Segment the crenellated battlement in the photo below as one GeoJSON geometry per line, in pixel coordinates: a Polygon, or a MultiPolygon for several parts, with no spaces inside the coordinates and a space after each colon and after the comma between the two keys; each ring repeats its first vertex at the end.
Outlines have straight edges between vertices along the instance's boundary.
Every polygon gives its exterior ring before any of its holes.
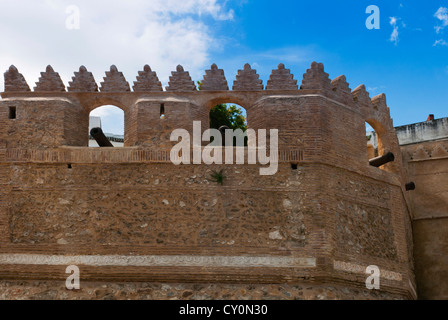
{"type": "Polygon", "coordinates": [[[36,84],[36,87],[34,88],[34,92],[59,92],[64,91],[65,93],[65,86],[62,81],[60,77],[59,73],[55,72],[51,66],[47,66],[47,67],[45,72],[41,72],[41,76],[36,84]]]}
{"type": "Polygon", "coordinates": [[[22,74],[20,74],[15,66],[11,66],[4,74],[5,82],[5,89],[1,96],[11,98],[26,93],[35,97],[37,92],[44,97],[60,95],[64,92],[75,93],[100,93],[115,94],[133,92],[140,95],[159,94],[165,92],[174,93],[178,95],[182,93],[187,94],[194,92],[198,95],[211,91],[215,95],[219,96],[221,92],[229,92],[225,95],[231,99],[232,92],[256,93],[251,96],[277,95],[277,93],[293,95],[303,95],[319,93],[327,97],[335,100],[358,111],[363,109],[383,113],[382,118],[390,117],[390,112],[385,103],[385,95],[381,94],[371,99],[363,84],[352,91],[344,74],[331,80],[322,63],[313,62],[308,70],[304,73],[300,87],[290,70],[285,68],[284,64],[280,63],[277,69],[273,69],[265,87],[256,70],[247,63],[243,69],[238,71],[231,90],[223,70],[218,68],[216,64],[212,65],[210,69],[205,71],[200,90],[196,86],[187,71],[180,65],[172,73],[168,85],[164,91],[156,72],[151,70],[149,65],[144,66],[143,71],[139,71],[131,91],[131,87],[121,71],[120,73],[116,66],[112,65],[103,80],[98,86],[92,74],[82,65],[74,75],[66,88],[60,77],[59,73],[55,72],[51,66],[47,66],[46,71],[42,73],[34,89],[34,95],[22,74]]]}
{"type": "Polygon", "coordinates": [[[96,83],[92,73],[87,71],[87,69],[83,66],[79,67],[79,72],[75,72],[75,76],[73,77],[71,82],[69,82],[68,91],[71,92],[98,92],[98,86],[96,83]]]}
{"type": "MultiPolygon", "coordinates": [[[[313,62],[310,68],[304,73],[300,89],[293,74],[281,63],[273,70],[265,87],[256,70],[251,68],[249,64],[245,65],[243,69],[238,71],[232,87],[232,91],[286,91],[319,90],[323,92],[334,92],[334,96],[339,98],[346,97],[351,91],[344,75],[340,76],[331,81],[328,74],[324,71],[324,67],[322,63],[313,62]]],[[[131,92],[130,87],[122,72],[119,72],[116,66],[112,65],[104,78],[104,82],[98,87],[92,73],[87,71],[86,67],[81,66],[67,86],[67,92],[131,92]]],[[[139,71],[133,86],[133,92],[159,92],[164,90],[155,71],[152,71],[149,65],[145,65],[143,71],[139,71]]],[[[228,83],[223,70],[218,68],[216,64],[212,64],[211,68],[205,71],[200,90],[205,91],[229,91],[228,83]]],[[[172,92],[189,92],[198,90],[189,73],[179,64],[173,72],[165,91],[172,92]]],[[[49,65],[41,75],[33,92],[66,92],[65,86],[58,73],[49,65]]],[[[4,74],[5,82],[5,88],[4,93],[19,92],[30,92],[29,86],[23,76],[13,64],[4,74]]],[[[365,99],[370,100],[364,86],[362,85],[351,92],[355,101],[360,100],[363,104],[365,99]],[[359,93],[361,89],[365,93],[359,93]],[[363,94],[363,98],[357,97],[363,94]]]]}
{"type": "MultiPolygon", "coordinates": [[[[362,164],[366,164],[364,124],[368,122],[379,134],[380,153],[399,152],[385,95],[381,94],[371,99],[363,84],[352,91],[344,74],[331,80],[322,63],[313,62],[303,75],[300,86],[290,70],[281,63],[272,72],[265,87],[256,70],[246,63],[237,73],[231,91],[224,71],[214,64],[205,72],[201,85],[197,88],[189,73],[179,64],[172,73],[164,91],[156,72],[147,64],[137,75],[132,88],[121,71],[113,64],[107,72],[99,86],[93,75],[85,66],[81,66],[66,87],[59,74],[49,65],[42,74],[32,92],[25,79],[15,66],[11,66],[4,74],[5,86],[0,107],[6,116],[9,108],[14,108],[18,118],[4,123],[10,129],[8,134],[0,134],[0,139],[9,148],[23,148],[45,149],[66,146],[80,147],[87,146],[88,114],[98,106],[110,104],[115,105],[125,111],[125,146],[144,148],[166,152],[175,144],[168,139],[171,131],[182,128],[191,133],[193,121],[202,121],[202,131],[208,128],[210,108],[220,103],[235,103],[245,107],[249,129],[279,129],[279,148],[287,154],[302,154],[302,158],[286,157],[284,161],[314,160],[333,149],[323,136],[329,134],[335,139],[343,139],[347,136],[356,136],[359,140],[351,141],[356,147],[352,154],[353,159],[359,159],[362,164]],[[48,130],[53,130],[51,137],[46,137],[48,130]],[[159,118],[163,108],[164,119],[159,118]],[[322,137],[315,141],[316,134],[322,137]]],[[[388,165],[389,171],[400,172],[394,165],[388,165]]]]}

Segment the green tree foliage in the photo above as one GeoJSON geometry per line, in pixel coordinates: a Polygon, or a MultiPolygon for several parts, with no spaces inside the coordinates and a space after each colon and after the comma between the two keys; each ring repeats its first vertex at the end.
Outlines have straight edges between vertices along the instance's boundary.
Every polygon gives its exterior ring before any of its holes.
{"type": "Polygon", "coordinates": [[[234,105],[220,104],[211,109],[210,114],[210,128],[218,129],[222,126],[225,125],[234,130],[239,128],[246,132],[247,126],[246,119],[243,113],[242,109],[234,105]]]}
{"type": "MultiPolygon", "coordinates": [[[[234,105],[220,104],[210,110],[210,128],[218,129],[224,125],[228,127],[233,130],[240,129],[244,132],[247,130],[247,126],[246,119],[241,108],[234,105]]],[[[244,140],[244,145],[247,146],[247,135],[244,140]]],[[[236,138],[233,143],[236,147],[236,138]]]]}
{"type": "MultiPolygon", "coordinates": [[[[210,128],[218,129],[224,125],[234,130],[237,129],[241,129],[244,133],[247,129],[246,117],[244,116],[242,108],[235,105],[224,104],[220,104],[213,107],[210,111],[210,128]]],[[[202,81],[197,81],[197,87],[200,91],[202,86],[202,81]]],[[[247,145],[247,136],[244,143],[247,145]]]]}

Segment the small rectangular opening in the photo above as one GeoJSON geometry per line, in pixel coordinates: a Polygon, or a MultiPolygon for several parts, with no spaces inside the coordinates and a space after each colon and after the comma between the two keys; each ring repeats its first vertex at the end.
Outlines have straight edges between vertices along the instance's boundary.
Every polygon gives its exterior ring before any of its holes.
{"type": "Polygon", "coordinates": [[[161,104],[160,109],[160,119],[164,119],[165,117],[165,108],[164,104],[161,104]]]}
{"type": "Polygon", "coordinates": [[[297,170],[298,168],[298,164],[296,163],[291,163],[291,169],[293,170],[297,170]]]}
{"type": "Polygon", "coordinates": [[[9,108],[9,119],[16,119],[16,107],[14,106],[10,107],[9,108]]]}

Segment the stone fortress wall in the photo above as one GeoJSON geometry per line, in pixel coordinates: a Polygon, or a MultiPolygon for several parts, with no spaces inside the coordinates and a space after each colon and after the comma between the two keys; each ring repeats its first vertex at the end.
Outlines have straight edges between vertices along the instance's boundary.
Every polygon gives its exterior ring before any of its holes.
{"type": "Polygon", "coordinates": [[[413,214],[413,227],[415,251],[414,256],[419,298],[424,299],[448,299],[448,284],[447,280],[448,260],[446,253],[448,249],[448,239],[447,235],[448,225],[448,118],[435,119],[431,114],[427,121],[398,127],[396,131],[401,145],[403,160],[406,164],[407,175],[415,182],[416,188],[412,193],[411,202],[411,207],[413,214]]]}
{"type": "Polygon", "coordinates": [[[265,87],[254,69],[247,64],[239,72],[230,91],[223,71],[214,65],[205,73],[201,91],[197,90],[187,71],[178,66],[164,92],[154,71],[147,65],[139,72],[132,91],[122,73],[113,65],[98,88],[91,73],[81,66],[66,89],[58,74],[49,65],[32,92],[23,77],[13,65],[5,74],[5,87],[0,104],[0,271],[2,298],[77,298],[218,298],[261,298],[265,297],[314,299],[323,298],[416,299],[417,295],[414,275],[411,192],[404,187],[410,181],[384,93],[371,99],[363,84],[352,91],[344,75],[331,80],[322,64],[314,62],[304,75],[300,87],[282,63],[273,72],[265,87]],[[203,132],[209,124],[209,110],[218,103],[237,103],[246,109],[249,129],[279,129],[278,173],[270,176],[259,175],[259,165],[173,165],[168,157],[175,142],[169,141],[173,129],[182,128],[192,133],[194,121],[201,121],[203,132]],[[88,148],[89,112],[105,104],[117,105],[125,114],[125,148],[88,148]],[[367,121],[377,132],[379,156],[392,151],[396,160],[379,168],[369,166],[365,127],[367,121]],[[71,264],[79,266],[81,273],[81,291],[65,290],[66,267],[71,264]],[[381,270],[381,290],[367,290],[365,268],[376,264],[381,270]],[[214,170],[223,170],[224,185],[218,184],[209,178],[214,170]]]}

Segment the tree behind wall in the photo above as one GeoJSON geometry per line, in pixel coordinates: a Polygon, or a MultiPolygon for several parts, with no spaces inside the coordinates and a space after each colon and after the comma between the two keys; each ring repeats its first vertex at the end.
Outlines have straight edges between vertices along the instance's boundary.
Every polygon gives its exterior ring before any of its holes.
{"type": "MultiPolygon", "coordinates": [[[[241,109],[234,105],[220,104],[210,109],[210,128],[218,129],[222,126],[226,126],[231,129],[240,129],[245,133],[247,129],[246,119],[241,109]]],[[[244,139],[244,145],[247,146],[247,135],[244,139]]],[[[236,146],[236,139],[234,139],[233,145],[236,146]]]]}
{"type": "Polygon", "coordinates": [[[234,105],[229,106],[225,104],[219,104],[211,109],[210,114],[210,128],[218,129],[222,126],[225,125],[234,130],[239,128],[244,131],[248,130],[247,129],[246,119],[242,112],[241,108],[234,105]]]}
{"type": "MultiPolygon", "coordinates": [[[[244,132],[247,130],[246,118],[243,114],[242,108],[235,105],[223,104],[218,104],[210,110],[210,128],[218,129],[222,126],[226,126],[233,130],[240,129],[244,132]]],[[[202,86],[202,81],[197,81],[197,87],[200,91],[202,86]]],[[[247,136],[245,139],[245,144],[247,147],[247,136]]]]}

